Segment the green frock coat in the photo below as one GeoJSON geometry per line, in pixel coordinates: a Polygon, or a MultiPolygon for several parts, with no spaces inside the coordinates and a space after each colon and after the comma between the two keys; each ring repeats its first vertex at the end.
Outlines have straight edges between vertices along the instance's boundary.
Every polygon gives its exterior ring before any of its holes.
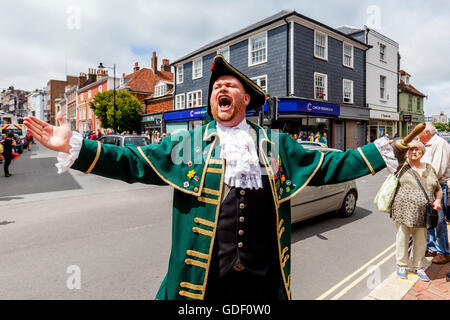
{"type": "MultiPolygon", "coordinates": [[[[161,143],[140,147],[121,147],[84,139],[79,156],[71,168],[85,172],[125,181],[129,183],[138,182],[160,185],[170,184],[174,189],[172,236],[172,246],[168,270],[155,299],[167,299],[171,300],[186,299],[203,300],[207,285],[208,275],[222,195],[225,160],[220,158],[220,145],[217,140],[216,121],[212,121],[202,127],[165,138],[161,143]]],[[[275,208],[279,259],[281,274],[279,295],[281,299],[291,299],[291,269],[290,265],[291,225],[290,199],[300,192],[306,185],[321,185],[337,183],[357,178],[380,170],[385,167],[385,163],[374,144],[369,144],[355,150],[351,148],[345,152],[323,152],[305,149],[286,134],[271,130],[267,130],[247,121],[256,132],[260,159],[266,168],[261,174],[268,174],[275,208]]]]}

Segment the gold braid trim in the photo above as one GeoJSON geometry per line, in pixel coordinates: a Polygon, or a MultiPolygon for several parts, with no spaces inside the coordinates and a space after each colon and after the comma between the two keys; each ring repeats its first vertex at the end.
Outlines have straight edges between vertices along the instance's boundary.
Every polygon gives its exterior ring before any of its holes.
{"type": "Polygon", "coordinates": [[[180,290],[179,293],[179,295],[187,297],[194,299],[201,300],[203,296],[201,295],[203,294],[196,294],[192,293],[182,290],[180,290]]]}
{"type": "Polygon", "coordinates": [[[284,222],[284,219],[281,219],[279,223],[279,230],[284,222]]]}
{"type": "Polygon", "coordinates": [[[199,267],[207,269],[205,268],[207,268],[207,264],[202,262],[191,259],[185,259],[185,263],[189,265],[193,265],[199,267]]]}
{"type": "Polygon", "coordinates": [[[205,230],[201,228],[195,227],[193,227],[192,230],[195,234],[196,233],[211,237],[213,236],[213,232],[211,231],[205,230]]]}
{"type": "Polygon", "coordinates": [[[218,190],[211,189],[204,187],[202,190],[203,193],[212,195],[219,196],[220,194],[218,190]]]}
{"type": "Polygon", "coordinates": [[[212,164],[216,164],[221,165],[223,164],[222,160],[219,160],[210,158],[209,163],[212,164]]]}
{"type": "Polygon", "coordinates": [[[285,231],[285,227],[282,227],[279,233],[279,238],[281,238],[281,236],[284,232],[285,231]]]}
{"type": "Polygon", "coordinates": [[[210,203],[208,204],[216,205],[216,207],[219,203],[219,201],[217,200],[205,197],[198,197],[197,200],[201,202],[210,203]]]}
{"type": "Polygon", "coordinates": [[[287,254],[283,259],[282,264],[283,269],[286,263],[289,258],[289,254],[287,254]]]}
{"type": "Polygon", "coordinates": [[[191,283],[185,282],[181,282],[180,285],[181,287],[190,289],[199,291],[203,291],[203,286],[201,285],[195,285],[191,283]]]}
{"type": "Polygon", "coordinates": [[[281,255],[281,257],[284,257],[285,253],[288,251],[288,247],[285,247],[282,252],[281,255]]]}
{"type": "Polygon", "coordinates": [[[363,153],[361,149],[362,148],[357,148],[358,151],[365,162],[370,171],[371,171],[372,175],[375,175],[375,172],[370,163],[366,157],[363,153]]]}
{"type": "Polygon", "coordinates": [[[88,169],[85,173],[85,174],[89,174],[92,171],[96,164],[100,156],[101,152],[101,144],[98,140],[97,142],[97,152],[95,157],[92,163],[88,169]]]}
{"type": "Polygon", "coordinates": [[[208,167],[206,171],[207,172],[212,173],[216,173],[221,174],[223,171],[223,169],[216,168],[212,168],[208,167]]]}
{"type": "Polygon", "coordinates": [[[194,222],[196,223],[205,225],[211,227],[215,227],[215,223],[208,220],[203,219],[198,217],[196,217],[195,219],[194,217],[194,222]]]}
{"type": "Polygon", "coordinates": [[[207,260],[209,259],[209,255],[207,254],[202,253],[197,251],[189,250],[187,250],[186,254],[192,256],[207,260]]]}

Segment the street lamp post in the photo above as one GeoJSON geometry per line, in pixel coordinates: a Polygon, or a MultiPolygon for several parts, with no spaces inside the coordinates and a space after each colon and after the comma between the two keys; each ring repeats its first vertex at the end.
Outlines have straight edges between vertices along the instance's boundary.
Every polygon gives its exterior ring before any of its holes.
{"type": "Polygon", "coordinates": [[[114,100],[113,104],[114,106],[113,125],[114,129],[114,133],[117,133],[116,116],[116,98],[115,100],[116,94],[116,83],[115,85],[116,77],[116,65],[114,64],[112,68],[110,67],[103,66],[102,62],[101,61],[97,69],[102,69],[106,68],[109,69],[113,69],[114,74],[113,77],[113,94],[114,100]]]}

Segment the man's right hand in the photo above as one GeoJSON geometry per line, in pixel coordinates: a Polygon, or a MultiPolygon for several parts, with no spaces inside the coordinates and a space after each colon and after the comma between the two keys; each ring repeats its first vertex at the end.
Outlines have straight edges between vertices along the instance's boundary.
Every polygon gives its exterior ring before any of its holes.
{"type": "Polygon", "coordinates": [[[44,146],[52,150],[60,152],[70,153],[70,139],[72,135],[72,130],[63,117],[61,113],[57,113],[57,119],[60,125],[61,126],[54,126],[44,122],[37,118],[32,116],[26,117],[24,119],[24,124],[27,128],[27,132],[33,136],[36,140],[44,146]]]}

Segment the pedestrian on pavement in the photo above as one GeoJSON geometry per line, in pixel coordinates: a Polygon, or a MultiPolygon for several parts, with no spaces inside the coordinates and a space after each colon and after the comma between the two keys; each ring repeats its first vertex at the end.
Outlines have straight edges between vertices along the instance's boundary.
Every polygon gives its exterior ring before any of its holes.
{"type": "Polygon", "coordinates": [[[425,146],[419,141],[416,140],[410,143],[410,148],[408,151],[408,160],[398,173],[399,181],[396,193],[395,193],[391,209],[391,217],[395,221],[397,233],[396,238],[396,253],[397,275],[402,278],[407,278],[407,268],[409,267],[418,274],[419,278],[425,281],[430,281],[424,270],[423,261],[425,254],[427,241],[426,218],[426,207],[428,202],[422,190],[415,177],[417,177],[427,193],[429,199],[435,199],[432,206],[436,211],[441,209],[442,192],[434,169],[431,165],[420,162],[425,152],[425,146]],[[413,237],[412,261],[409,263],[408,253],[410,236],[413,237]]]}
{"type": "Polygon", "coordinates": [[[448,230],[446,220],[446,216],[443,209],[447,207],[447,191],[450,184],[450,146],[443,138],[436,134],[436,127],[431,123],[427,121],[425,130],[419,135],[419,138],[425,146],[426,151],[422,161],[432,165],[435,170],[438,179],[443,192],[441,208],[438,213],[439,217],[437,227],[434,229],[428,231],[427,240],[427,251],[426,256],[430,257],[433,256],[432,262],[438,264],[444,264],[450,261],[450,252],[448,238],[448,230]]]}
{"type": "Polygon", "coordinates": [[[186,139],[166,137],[159,145],[124,148],[82,139],[69,128],[59,113],[60,126],[53,126],[33,117],[25,117],[24,122],[31,134],[46,147],[59,152],[58,172],[65,172],[70,168],[126,181],[162,185],[168,184],[175,188],[172,221],[172,248],[168,271],[157,294],[157,299],[187,299],[217,301],[228,300],[275,300],[291,298],[291,231],[290,199],[299,193],[307,184],[316,186],[347,181],[381,170],[387,166],[391,172],[398,168],[397,158],[403,160],[406,154],[383,138],[356,150],[350,149],[343,153],[323,152],[303,148],[286,134],[265,129],[245,119],[246,112],[264,105],[267,97],[262,89],[218,55],[213,60],[208,93],[208,113],[214,120],[186,133],[186,139]],[[192,157],[180,159],[175,156],[186,147],[192,157]]]}
{"type": "Polygon", "coordinates": [[[96,135],[96,140],[98,140],[102,137],[102,133],[100,129],[98,129],[97,136],[96,135]]]}
{"type": "Polygon", "coordinates": [[[27,143],[27,147],[28,151],[31,151],[31,145],[33,142],[33,136],[31,134],[27,134],[26,137],[27,143]]]}
{"type": "Polygon", "coordinates": [[[306,139],[304,135],[304,132],[302,131],[300,131],[299,134],[297,141],[298,142],[307,140],[306,139]]]}
{"type": "Polygon", "coordinates": [[[16,142],[14,138],[14,134],[12,133],[8,133],[6,137],[3,141],[2,143],[4,148],[3,155],[5,163],[4,164],[4,171],[5,177],[10,177],[11,175],[9,172],[9,167],[11,163],[13,156],[13,147],[16,146],[16,142]]]}

